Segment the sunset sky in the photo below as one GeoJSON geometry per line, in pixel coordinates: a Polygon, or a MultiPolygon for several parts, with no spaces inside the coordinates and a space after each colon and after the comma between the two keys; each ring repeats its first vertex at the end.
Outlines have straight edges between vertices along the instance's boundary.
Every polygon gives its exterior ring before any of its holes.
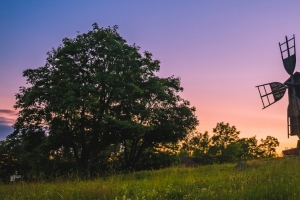
{"type": "MultiPolygon", "coordinates": [[[[161,61],[161,69],[158,75],[162,77],[172,76],[180,77],[184,92],[180,95],[197,108],[196,114],[200,122],[198,129],[201,133],[207,130],[212,135],[212,130],[218,122],[224,122],[237,127],[241,132],[240,137],[250,137],[256,135],[259,140],[269,135],[278,138],[280,143],[279,152],[286,147],[295,147],[298,139],[295,135],[287,139],[287,124],[286,116],[288,101],[287,95],[281,100],[267,109],[262,110],[262,105],[256,85],[271,82],[283,82],[290,77],[284,69],[279,50],[278,42],[284,42],[285,36],[292,37],[295,33],[296,41],[296,47],[300,47],[300,1],[198,1],[194,0],[186,1],[172,0],[130,1],[95,1],[39,1],[30,0],[26,1],[2,0],[0,6],[0,141],[13,131],[11,127],[17,117],[13,107],[15,100],[15,96],[20,86],[26,86],[26,82],[22,75],[23,70],[43,66],[46,60],[46,52],[62,43],[64,37],[74,38],[79,30],[82,34],[92,29],[92,25],[95,21],[101,27],[118,25],[120,34],[130,44],[134,43],[141,47],[141,52],[148,51],[152,53],[154,58],[161,61]]],[[[300,71],[300,66],[296,66],[296,71],[300,71]]]]}

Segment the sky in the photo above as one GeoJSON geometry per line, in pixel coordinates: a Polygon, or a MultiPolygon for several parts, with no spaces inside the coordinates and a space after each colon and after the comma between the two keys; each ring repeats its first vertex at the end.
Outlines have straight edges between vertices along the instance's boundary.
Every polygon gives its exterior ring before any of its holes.
{"type": "MultiPolygon", "coordinates": [[[[17,117],[17,111],[14,110],[15,96],[21,86],[26,86],[26,81],[22,74],[25,69],[32,69],[44,66],[48,51],[59,46],[65,37],[72,38],[76,37],[78,31],[84,33],[92,29],[92,25],[95,21],[101,27],[119,25],[118,33],[131,45],[135,44],[141,47],[141,52],[148,51],[152,53],[154,59],[160,60],[161,66],[158,76],[163,77],[173,76],[180,77],[182,86],[184,90],[180,95],[196,107],[196,114],[200,123],[197,129],[201,132],[207,131],[213,136],[212,129],[220,122],[228,123],[241,131],[240,137],[247,137],[256,136],[258,140],[269,135],[279,138],[280,146],[276,149],[279,153],[286,148],[296,147],[298,136],[287,137],[287,121],[286,117],[288,101],[287,95],[273,105],[263,110],[261,100],[256,85],[272,82],[283,82],[290,77],[283,68],[278,42],[284,42],[285,36],[292,37],[295,33],[296,47],[300,47],[300,11],[300,1],[237,1],[228,0],[202,1],[158,0],[144,1],[132,0],[124,1],[118,0],[61,1],[57,0],[49,1],[30,0],[26,1],[0,0],[0,141],[13,131],[11,127],[17,117]]],[[[300,70],[297,65],[295,71],[300,70]]]]}

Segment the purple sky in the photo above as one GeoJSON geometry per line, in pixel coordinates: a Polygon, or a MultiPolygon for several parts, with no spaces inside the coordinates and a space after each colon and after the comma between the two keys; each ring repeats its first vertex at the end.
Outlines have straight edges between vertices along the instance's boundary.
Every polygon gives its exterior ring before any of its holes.
{"type": "MultiPolygon", "coordinates": [[[[17,115],[12,111],[15,100],[14,96],[18,91],[19,86],[25,86],[25,81],[22,77],[22,70],[30,68],[35,68],[45,65],[46,52],[59,45],[64,37],[75,37],[78,30],[82,33],[92,29],[92,23],[97,22],[100,27],[119,25],[119,33],[131,44],[135,43],[141,47],[141,51],[147,50],[153,54],[154,58],[161,61],[161,69],[158,75],[164,77],[173,75],[181,77],[182,85],[185,89],[181,96],[190,101],[197,109],[196,114],[201,123],[198,129],[201,133],[207,130],[212,135],[212,130],[218,122],[224,122],[237,127],[241,132],[241,137],[248,137],[256,135],[258,139],[265,138],[268,134],[277,137],[281,143],[279,150],[296,146],[297,137],[287,138],[286,127],[286,110],[288,102],[287,95],[279,102],[264,110],[255,85],[276,81],[283,82],[289,77],[283,67],[277,42],[284,42],[285,36],[291,37],[296,34],[296,46],[300,48],[300,1],[294,1],[191,1],[158,0],[144,1],[44,1],[16,1],[10,0],[0,2],[0,140],[5,138],[11,131],[10,127],[17,115]]],[[[300,71],[296,65],[296,70],[300,71]]]]}

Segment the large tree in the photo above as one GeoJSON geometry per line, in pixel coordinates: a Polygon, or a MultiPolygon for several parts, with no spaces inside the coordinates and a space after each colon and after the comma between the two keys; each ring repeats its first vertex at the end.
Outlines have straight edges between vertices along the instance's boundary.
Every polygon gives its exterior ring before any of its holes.
{"type": "MultiPolygon", "coordinates": [[[[20,91],[16,96],[15,108],[20,110],[18,119],[14,125],[15,131],[8,137],[29,138],[34,138],[33,135],[43,132],[46,136],[48,146],[51,152],[61,149],[69,149],[77,161],[79,170],[84,171],[89,170],[90,163],[94,160],[100,152],[112,144],[122,144],[125,148],[125,167],[132,169],[142,153],[145,149],[166,143],[175,142],[185,137],[188,132],[194,129],[198,122],[194,114],[195,108],[190,106],[188,101],[181,98],[177,93],[184,89],[180,86],[180,79],[173,77],[161,78],[154,74],[160,70],[160,61],[152,59],[151,53],[147,52],[141,55],[137,46],[127,44],[117,31],[117,27],[99,28],[97,24],[93,24],[93,30],[79,35],[73,39],[64,37],[62,45],[49,51],[45,66],[34,69],[28,69],[23,72],[23,76],[27,78],[28,87],[20,87],[20,91]]],[[[37,141],[33,144],[39,146],[43,141],[37,141]]]]}

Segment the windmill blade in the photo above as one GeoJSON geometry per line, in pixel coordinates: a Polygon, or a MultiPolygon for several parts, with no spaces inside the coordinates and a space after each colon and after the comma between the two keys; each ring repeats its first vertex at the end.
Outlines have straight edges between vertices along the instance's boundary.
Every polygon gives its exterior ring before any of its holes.
{"type": "Polygon", "coordinates": [[[284,95],[287,87],[283,84],[278,82],[273,82],[265,84],[256,86],[257,87],[262,101],[263,107],[263,109],[273,104],[281,99],[284,95]]]}
{"type": "Polygon", "coordinates": [[[296,135],[300,136],[300,99],[297,97],[291,94],[290,93],[289,98],[288,112],[287,114],[288,120],[287,118],[288,126],[288,136],[291,136],[296,135]]]}
{"type": "Polygon", "coordinates": [[[294,54],[292,55],[291,55],[284,59],[282,59],[283,61],[284,67],[286,71],[287,71],[289,75],[292,75],[294,71],[296,63],[296,55],[294,54]]]}
{"type": "Polygon", "coordinates": [[[295,35],[293,35],[293,38],[289,39],[286,36],[286,40],[283,44],[279,43],[280,50],[283,63],[285,69],[288,74],[291,75],[293,74],[296,64],[296,54],[295,39],[295,35]],[[284,45],[286,46],[285,50],[282,50],[282,45],[284,45]],[[291,45],[289,45],[290,40],[292,42],[294,43],[291,45]]]}

